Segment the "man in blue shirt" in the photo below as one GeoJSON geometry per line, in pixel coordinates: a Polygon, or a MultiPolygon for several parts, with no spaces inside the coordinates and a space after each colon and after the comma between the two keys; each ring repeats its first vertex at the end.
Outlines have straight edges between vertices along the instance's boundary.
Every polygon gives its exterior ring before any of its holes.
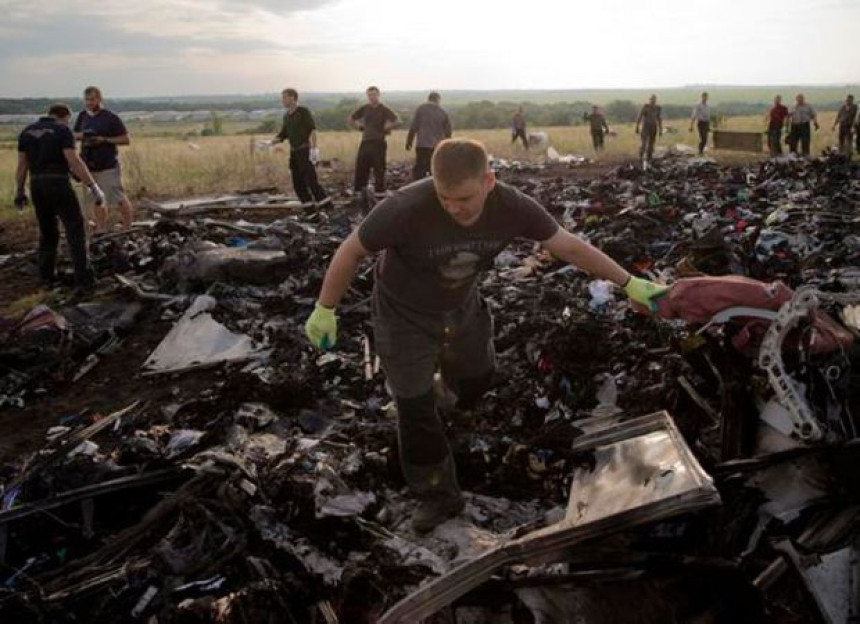
{"type": "Polygon", "coordinates": [[[102,106],[102,95],[99,88],[91,86],[84,90],[85,110],[79,113],[74,126],[75,138],[82,142],[81,157],[106,195],[107,201],[102,206],[91,206],[96,233],[105,233],[108,229],[108,206],[119,206],[122,225],[126,228],[130,226],[133,216],[133,208],[123,190],[117,145],[129,145],[130,141],[126,127],[120,117],[102,106]]]}
{"type": "Polygon", "coordinates": [[[46,115],[24,129],[19,137],[15,205],[21,211],[29,202],[24,188],[29,173],[31,194],[40,231],[38,258],[39,275],[43,285],[50,286],[54,280],[59,233],[57,225],[57,218],[62,220],[74,268],[76,286],[87,287],[93,280],[87,261],[85,228],[80,206],[69,179],[70,171],[88,186],[90,196],[97,206],[104,205],[105,197],[87,167],[75,152],[74,138],[69,126],[71,111],[65,104],[54,104],[46,115]]]}

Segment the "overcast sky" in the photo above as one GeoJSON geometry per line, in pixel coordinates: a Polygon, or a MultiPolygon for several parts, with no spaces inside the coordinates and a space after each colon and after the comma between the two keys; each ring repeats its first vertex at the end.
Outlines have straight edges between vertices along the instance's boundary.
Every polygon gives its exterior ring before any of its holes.
{"type": "Polygon", "coordinates": [[[626,0],[567,1],[401,0],[137,0],[133,2],[61,0],[0,0],[0,97],[72,95],[89,83],[100,85],[108,96],[178,95],[275,92],[289,84],[304,92],[357,91],[372,83],[391,90],[478,89],[648,88],[700,84],[843,84],[860,82],[860,0],[666,0],[649,2],[626,0]]]}

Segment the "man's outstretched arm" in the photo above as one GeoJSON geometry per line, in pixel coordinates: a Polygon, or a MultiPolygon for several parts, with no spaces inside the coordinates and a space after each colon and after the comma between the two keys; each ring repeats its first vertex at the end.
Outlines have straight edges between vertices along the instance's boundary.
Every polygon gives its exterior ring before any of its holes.
{"type": "Polygon", "coordinates": [[[654,283],[633,276],[606,254],[567,231],[561,228],[549,239],[541,244],[556,257],[575,266],[600,279],[606,279],[623,288],[630,299],[644,306],[652,311],[656,311],[656,300],[668,290],[668,286],[654,283]]]}

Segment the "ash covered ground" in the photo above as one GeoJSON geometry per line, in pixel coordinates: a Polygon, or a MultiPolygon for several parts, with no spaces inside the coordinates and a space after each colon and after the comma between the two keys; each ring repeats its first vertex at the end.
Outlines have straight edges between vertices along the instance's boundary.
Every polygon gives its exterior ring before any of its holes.
{"type": "MultiPolygon", "coordinates": [[[[195,204],[149,205],[148,222],[91,244],[99,287],[84,300],[61,288],[43,298],[42,305],[0,321],[0,621],[109,623],[372,622],[424,583],[514,537],[559,520],[580,474],[594,469],[594,455],[574,450],[588,419],[606,417],[627,420],[666,410],[720,495],[721,504],[604,533],[550,565],[508,565],[434,617],[439,622],[833,622],[860,602],[819,593],[845,575],[825,576],[820,564],[853,552],[860,509],[856,479],[858,394],[857,308],[846,300],[860,289],[860,183],[857,166],[835,158],[725,167],[706,159],[662,158],[648,172],[626,164],[592,178],[573,167],[496,163],[499,177],[541,201],[557,218],[637,274],[667,281],[733,275],[825,292],[818,312],[830,320],[823,331],[809,315],[784,342],[785,367],[823,433],[811,442],[773,427],[786,419],[784,409],[768,424],[762,417],[775,395],[755,356],[768,325],[739,315],[699,331],[703,324],[633,311],[619,293],[521,241],[502,254],[480,287],[495,316],[498,374],[493,388],[474,410],[444,415],[467,504],[466,512],[423,537],[411,533],[408,521],[412,505],[399,472],[395,423],[373,349],[369,310],[372,275],[368,262],[339,310],[340,340],[335,350],[321,356],[302,334],[330,257],[358,219],[342,201],[328,214],[292,214],[280,198],[260,193],[195,204]]],[[[0,271],[4,296],[20,295],[33,280],[32,257],[7,239],[0,271]]],[[[393,170],[393,188],[406,182],[406,170],[393,170]]]]}

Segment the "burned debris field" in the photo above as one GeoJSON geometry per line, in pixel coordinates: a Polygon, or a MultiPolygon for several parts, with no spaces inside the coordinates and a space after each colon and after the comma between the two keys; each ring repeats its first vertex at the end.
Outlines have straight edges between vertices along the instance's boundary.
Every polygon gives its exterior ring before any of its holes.
{"type": "MultiPolygon", "coordinates": [[[[466,511],[423,536],[409,529],[411,507],[399,467],[396,422],[375,351],[369,310],[374,273],[367,262],[338,312],[341,332],[336,348],[321,355],[302,333],[331,255],[361,217],[349,211],[342,192],[330,211],[306,214],[268,192],[148,205],[146,220],[90,244],[99,286],[83,301],[64,290],[0,320],[0,623],[289,624],[307,622],[609,623],[846,622],[860,617],[860,485],[857,468],[860,457],[860,167],[839,156],[727,166],[706,158],[666,156],[646,170],[628,164],[593,172],[573,166],[494,162],[498,177],[540,201],[562,223],[630,270],[674,285],[653,313],[632,309],[620,293],[521,241],[502,253],[480,287],[494,316],[498,371],[491,390],[471,410],[446,410],[443,416],[466,500],[466,511]]],[[[33,280],[32,256],[16,246],[0,250],[1,293],[10,301],[26,294],[33,280]]],[[[391,169],[392,188],[407,183],[406,169],[391,169]]]]}

